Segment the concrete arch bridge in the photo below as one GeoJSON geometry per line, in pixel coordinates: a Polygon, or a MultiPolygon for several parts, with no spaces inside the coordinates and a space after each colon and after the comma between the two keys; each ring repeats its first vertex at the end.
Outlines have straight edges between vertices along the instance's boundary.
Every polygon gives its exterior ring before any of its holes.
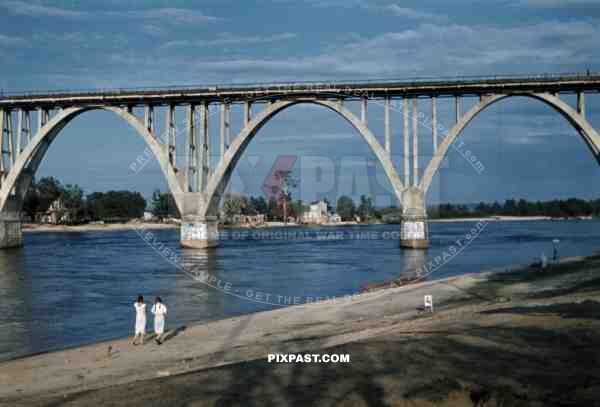
{"type": "Polygon", "coordinates": [[[592,74],[484,77],[445,80],[381,81],[323,84],[306,83],[214,86],[181,88],[118,90],[83,92],[6,95],[0,96],[0,248],[21,246],[23,242],[20,217],[24,196],[49,146],[67,124],[83,112],[100,109],[112,112],[127,122],[145,142],[159,163],[182,217],[181,244],[188,249],[216,246],[218,208],[235,166],[251,141],[265,124],[280,112],[296,104],[307,103],[318,105],[339,115],[353,126],[368,145],[381,165],[398,200],[403,204],[400,246],[412,248],[427,248],[429,240],[425,196],[444,158],[463,130],[479,113],[500,100],[515,96],[530,97],[550,106],[570,123],[584,140],[596,160],[600,160],[600,136],[585,117],[585,94],[600,91],[600,75],[592,74]],[[434,154],[421,173],[419,169],[418,103],[431,103],[430,128],[434,154]],[[402,173],[398,172],[391,160],[392,144],[390,117],[391,106],[401,106],[403,131],[399,144],[403,146],[402,173]],[[368,100],[376,100],[384,106],[384,132],[382,145],[368,124],[368,100]],[[451,128],[441,133],[437,118],[437,101],[442,98],[454,101],[455,121],[451,128]],[[231,117],[233,104],[243,105],[242,128],[233,135],[231,117]],[[214,116],[219,123],[219,141],[217,147],[210,144],[209,122],[214,116]],[[179,133],[175,120],[177,109],[186,110],[185,129],[179,133]],[[157,134],[155,115],[160,111],[164,111],[166,132],[157,134]],[[467,111],[461,110],[461,98],[478,96],[478,102],[467,111]],[[568,105],[560,96],[576,93],[577,101],[575,106],[568,105]],[[184,137],[184,154],[176,154],[176,137],[184,137]],[[360,103],[360,115],[353,113],[348,107],[349,103],[360,103]],[[220,160],[216,168],[211,168],[210,155],[220,155],[220,160]]]}

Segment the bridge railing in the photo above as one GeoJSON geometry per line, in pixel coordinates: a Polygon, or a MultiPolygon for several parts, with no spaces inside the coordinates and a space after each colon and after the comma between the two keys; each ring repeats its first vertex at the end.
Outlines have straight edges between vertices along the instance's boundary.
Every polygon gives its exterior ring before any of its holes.
{"type": "Polygon", "coordinates": [[[136,93],[142,94],[161,93],[172,91],[184,93],[202,91],[210,92],[227,91],[240,91],[258,89],[276,88],[286,86],[315,84],[324,85],[343,85],[347,86],[376,85],[391,85],[405,87],[431,85],[466,85],[487,82],[512,82],[543,81],[548,82],[563,81],[572,81],[584,79],[595,79],[600,80],[600,72],[589,72],[559,73],[544,73],[524,75],[520,74],[505,74],[489,76],[471,75],[444,77],[424,76],[401,79],[385,78],[362,80],[353,79],[339,80],[287,81],[279,81],[259,83],[238,83],[234,82],[228,83],[208,84],[153,86],[114,88],[66,89],[45,90],[9,91],[0,90],[0,99],[7,98],[16,99],[20,98],[43,97],[53,96],[58,97],[106,95],[106,96],[136,93]]]}

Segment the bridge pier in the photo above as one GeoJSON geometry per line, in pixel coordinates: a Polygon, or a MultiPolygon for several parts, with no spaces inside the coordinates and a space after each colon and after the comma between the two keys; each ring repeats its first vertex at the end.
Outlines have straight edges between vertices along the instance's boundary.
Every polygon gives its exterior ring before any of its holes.
{"type": "Polygon", "coordinates": [[[180,235],[180,243],[183,248],[194,249],[203,249],[215,247],[218,245],[219,236],[218,235],[218,221],[216,216],[209,216],[187,215],[182,217],[182,221],[180,235]]]}
{"type": "Polygon", "coordinates": [[[425,249],[429,247],[429,236],[427,215],[425,205],[424,194],[419,188],[413,187],[409,187],[402,193],[402,205],[403,209],[401,222],[400,241],[401,248],[418,249],[425,249]]]}
{"type": "Polygon", "coordinates": [[[23,246],[23,241],[21,223],[20,217],[18,211],[4,211],[0,213],[0,249],[19,247],[23,246]]]}

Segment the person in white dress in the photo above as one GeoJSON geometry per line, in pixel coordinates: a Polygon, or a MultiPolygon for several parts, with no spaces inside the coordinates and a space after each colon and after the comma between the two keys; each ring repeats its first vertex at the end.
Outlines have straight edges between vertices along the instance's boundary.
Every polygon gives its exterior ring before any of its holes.
{"type": "Polygon", "coordinates": [[[142,345],[143,345],[146,326],[146,304],[144,303],[144,299],[142,295],[139,295],[137,301],[133,304],[136,312],[135,333],[132,343],[133,345],[137,345],[136,341],[139,338],[142,345]]]}
{"type": "Polygon", "coordinates": [[[167,312],[167,307],[162,303],[162,299],[160,297],[156,297],[155,302],[151,310],[154,315],[154,330],[156,335],[157,335],[155,340],[158,345],[162,344],[162,337],[164,333],[165,319],[167,312]]]}

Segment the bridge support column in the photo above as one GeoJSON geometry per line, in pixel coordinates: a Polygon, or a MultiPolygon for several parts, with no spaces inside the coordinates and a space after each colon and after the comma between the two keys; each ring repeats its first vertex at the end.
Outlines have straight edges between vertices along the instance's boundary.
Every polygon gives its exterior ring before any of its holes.
{"type": "Polygon", "coordinates": [[[403,210],[401,222],[400,241],[400,246],[404,248],[417,249],[425,249],[429,247],[429,236],[427,215],[425,206],[424,193],[419,189],[415,187],[410,187],[405,190],[402,195],[402,204],[403,210]]]}
{"type": "Polygon", "coordinates": [[[7,210],[0,212],[0,249],[19,247],[23,246],[23,241],[20,216],[17,211],[7,210]]]}
{"type": "Polygon", "coordinates": [[[218,222],[216,216],[208,217],[210,216],[184,215],[182,219],[180,240],[182,248],[195,249],[202,249],[214,247],[218,246],[218,222]]]}

